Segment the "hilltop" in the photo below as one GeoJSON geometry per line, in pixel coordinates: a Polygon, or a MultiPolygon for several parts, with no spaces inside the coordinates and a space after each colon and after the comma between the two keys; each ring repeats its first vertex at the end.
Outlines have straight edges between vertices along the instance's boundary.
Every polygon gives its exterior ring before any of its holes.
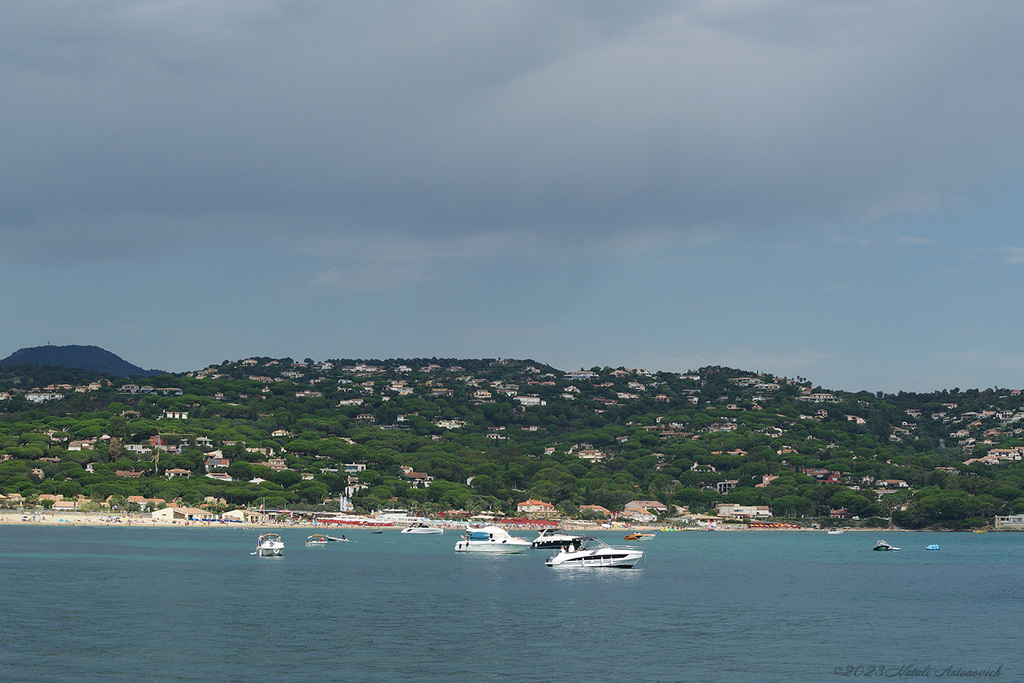
{"type": "Polygon", "coordinates": [[[55,366],[90,370],[118,378],[133,377],[148,377],[166,374],[159,370],[146,370],[130,363],[118,356],[97,346],[83,345],[67,345],[61,346],[48,345],[20,349],[1,361],[0,367],[18,366],[31,364],[37,366],[55,366]]]}
{"type": "Polygon", "coordinates": [[[685,373],[602,367],[566,372],[530,359],[333,359],[320,362],[256,357],[212,365],[200,371],[161,377],[153,387],[136,378],[24,388],[0,381],[0,493],[12,500],[54,504],[57,495],[81,505],[164,505],[175,501],[224,509],[258,502],[293,509],[336,509],[342,496],[359,511],[403,506],[431,515],[460,510],[520,515],[526,502],[560,515],[600,516],[603,510],[626,514],[635,501],[647,502],[651,519],[682,513],[722,513],[724,503],[742,507],[738,515],[771,516],[809,524],[897,524],[903,527],[969,528],[989,524],[994,516],[1024,513],[1024,396],[1020,390],[995,389],[909,394],[829,391],[808,381],[721,367],[706,367],[685,373]]]}

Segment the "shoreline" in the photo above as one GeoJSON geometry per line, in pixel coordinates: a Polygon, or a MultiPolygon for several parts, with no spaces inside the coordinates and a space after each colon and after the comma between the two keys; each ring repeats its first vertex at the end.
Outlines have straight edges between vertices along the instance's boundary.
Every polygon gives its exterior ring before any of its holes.
{"type": "MultiPolygon", "coordinates": [[[[133,528],[212,528],[250,530],[306,529],[315,531],[336,528],[348,530],[371,529],[385,531],[401,531],[405,525],[371,526],[355,524],[326,524],[300,520],[264,523],[207,521],[190,522],[174,521],[167,522],[154,520],[146,513],[121,514],[96,512],[64,511],[28,511],[0,510],[0,525],[89,526],[133,528]]],[[[608,529],[566,521],[558,525],[568,531],[593,532],[612,532],[677,533],[691,531],[705,532],[700,529],[674,528],[666,529],[664,525],[633,525],[608,529]]],[[[989,528],[976,530],[928,529],[917,530],[877,528],[844,528],[843,532],[861,533],[868,532],[879,534],[914,532],[969,533],[979,532],[1004,531],[989,528]]],[[[740,525],[725,525],[713,531],[720,532],[748,531],[753,532],[827,532],[828,528],[750,528],[740,525]]],[[[513,525],[507,528],[513,531],[535,531],[549,527],[545,525],[529,526],[513,525]]],[[[448,523],[443,525],[446,530],[460,530],[465,528],[464,523],[448,523]]]]}

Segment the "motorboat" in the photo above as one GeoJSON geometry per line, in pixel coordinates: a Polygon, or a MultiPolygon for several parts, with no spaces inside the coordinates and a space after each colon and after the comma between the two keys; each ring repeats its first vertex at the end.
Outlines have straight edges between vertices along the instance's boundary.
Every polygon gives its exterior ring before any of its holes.
{"type": "Polygon", "coordinates": [[[455,545],[455,552],[513,553],[520,553],[531,547],[530,541],[510,535],[505,529],[495,526],[489,526],[478,528],[469,528],[463,536],[455,545]]]}
{"type": "Polygon", "coordinates": [[[930,551],[936,551],[940,550],[940,546],[936,544],[931,544],[927,546],[926,545],[926,549],[930,551]]]}
{"type": "Polygon", "coordinates": [[[874,551],[898,551],[901,549],[892,545],[883,540],[877,540],[873,548],[874,551]]]}
{"type": "Polygon", "coordinates": [[[623,539],[627,541],[641,541],[639,542],[649,541],[656,537],[654,533],[638,533],[633,533],[624,535],[623,539]]]}
{"type": "Polygon", "coordinates": [[[424,522],[416,522],[405,528],[399,533],[408,534],[443,534],[443,527],[433,526],[424,522]]]}
{"type": "Polygon", "coordinates": [[[325,535],[321,534],[314,534],[307,537],[305,544],[308,547],[324,547],[328,544],[328,539],[325,535]]]}
{"type": "Polygon", "coordinates": [[[827,534],[832,535],[836,535],[844,533],[843,529],[832,528],[827,531],[827,534]]]}
{"type": "Polygon", "coordinates": [[[284,544],[279,534],[273,533],[264,533],[259,536],[257,546],[256,555],[260,557],[275,557],[283,555],[284,544]]]}
{"type": "Polygon", "coordinates": [[[542,529],[531,543],[531,547],[535,549],[554,549],[564,547],[571,543],[575,543],[584,537],[578,534],[573,534],[557,528],[542,529]]]}
{"type": "Polygon", "coordinates": [[[546,566],[551,567],[621,568],[633,568],[644,556],[644,551],[638,547],[623,545],[612,546],[599,539],[592,537],[582,537],[577,545],[568,546],[546,561],[546,566]]]}

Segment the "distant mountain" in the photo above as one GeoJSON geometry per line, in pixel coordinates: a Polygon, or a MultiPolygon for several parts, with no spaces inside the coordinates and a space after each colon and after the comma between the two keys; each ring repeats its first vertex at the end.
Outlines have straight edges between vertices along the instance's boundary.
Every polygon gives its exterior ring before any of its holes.
{"type": "Polygon", "coordinates": [[[0,367],[30,364],[42,366],[56,366],[91,370],[117,377],[147,377],[167,374],[160,370],[145,370],[124,360],[118,356],[97,346],[66,345],[62,346],[47,345],[20,349],[1,361],[0,367]]]}

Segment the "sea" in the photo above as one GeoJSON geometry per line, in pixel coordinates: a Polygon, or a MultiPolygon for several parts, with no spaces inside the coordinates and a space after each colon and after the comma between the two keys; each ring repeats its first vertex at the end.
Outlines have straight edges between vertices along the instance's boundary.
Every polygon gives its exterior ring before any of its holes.
{"type": "MultiPolygon", "coordinates": [[[[643,546],[647,556],[635,569],[547,568],[543,549],[502,556],[454,553],[458,532],[429,536],[333,529],[351,540],[316,549],[304,546],[309,528],[284,528],[285,553],[280,559],[254,556],[258,529],[65,527],[27,524],[0,526],[0,681],[705,681],[750,682],[876,680],[1024,680],[1021,609],[1024,604],[1024,533],[849,532],[831,536],[822,531],[660,532],[643,546]],[[901,552],[873,552],[874,541],[883,537],[901,552]]],[[[620,544],[622,531],[594,534],[620,544]]]]}

